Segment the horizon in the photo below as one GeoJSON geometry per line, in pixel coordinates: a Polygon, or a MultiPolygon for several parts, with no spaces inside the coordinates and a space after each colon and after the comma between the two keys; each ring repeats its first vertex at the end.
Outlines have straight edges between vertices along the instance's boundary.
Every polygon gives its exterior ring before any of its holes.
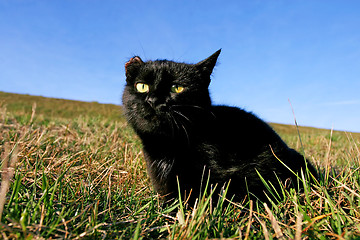
{"type": "Polygon", "coordinates": [[[360,132],[360,67],[360,32],[356,30],[360,24],[360,2],[353,0],[343,3],[336,1],[305,2],[297,0],[291,2],[283,1],[230,1],[223,3],[212,1],[166,1],[140,1],[136,3],[119,1],[43,1],[0,0],[1,59],[0,70],[0,91],[71,100],[121,105],[121,97],[125,81],[124,65],[131,56],[138,55],[144,60],[165,59],[196,64],[221,48],[222,52],[212,75],[210,91],[214,104],[236,106],[254,113],[267,122],[294,125],[294,111],[298,125],[352,132],[360,132]]]}
{"type": "MultiPolygon", "coordinates": [[[[16,94],[34,97],[40,97],[54,99],[58,100],[71,101],[87,103],[95,103],[107,105],[114,105],[119,107],[123,107],[123,105],[122,104],[108,103],[103,103],[95,101],[87,101],[72,99],[58,98],[50,97],[39,95],[34,95],[18,93],[6,92],[3,93],[14,94],[16,94]]],[[[310,128],[322,130],[336,131],[341,132],[346,132],[351,133],[360,134],[360,132],[352,131],[348,131],[339,129],[335,129],[323,128],[311,126],[295,124],[295,120],[294,118],[294,123],[288,123],[290,124],[274,122],[269,122],[267,121],[268,124],[271,124],[284,125],[305,128],[310,128]]]]}

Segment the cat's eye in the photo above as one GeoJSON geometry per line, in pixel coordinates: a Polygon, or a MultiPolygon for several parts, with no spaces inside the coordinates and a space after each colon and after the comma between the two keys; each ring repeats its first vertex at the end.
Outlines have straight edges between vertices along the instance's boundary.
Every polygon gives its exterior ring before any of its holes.
{"type": "Polygon", "coordinates": [[[180,85],[173,85],[171,88],[171,92],[176,93],[180,93],[184,91],[184,87],[180,85]]]}
{"type": "Polygon", "coordinates": [[[135,87],[137,91],[141,93],[145,93],[149,92],[149,85],[144,83],[136,83],[135,87]]]}

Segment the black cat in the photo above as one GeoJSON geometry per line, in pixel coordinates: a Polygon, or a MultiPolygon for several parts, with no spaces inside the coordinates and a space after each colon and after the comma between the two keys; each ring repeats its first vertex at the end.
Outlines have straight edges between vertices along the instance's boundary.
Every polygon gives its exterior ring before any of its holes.
{"type": "Polygon", "coordinates": [[[297,174],[308,168],[313,176],[317,176],[316,170],[304,157],[294,150],[288,147],[269,125],[252,114],[238,108],[225,106],[215,106],[211,105],[208,88],[212,71],[220,54],[220,50],[208,58],[196,64],[187,64],[164,60],[160,60],[143,62],[138,56],[132,58],[125,64],[126,74],[126,85],[123,95],[124,110],[128,121],[142,141],[144,154],[149,174],[156,191],[169,199],[177,196],[178,190],[177,177],[179,182],[182,193],[191,194],[191,199],[198,197],[202,187],[206,184],[208,176],[210,184],[224,185],[231,179],[227,197],[235,196],[235,200],[240,200],[250,192],[261,199],[265,199],[266,188],[261,178],[278,190],[280,183],[288,179],[293,183],[297,184],[297,174]]]}

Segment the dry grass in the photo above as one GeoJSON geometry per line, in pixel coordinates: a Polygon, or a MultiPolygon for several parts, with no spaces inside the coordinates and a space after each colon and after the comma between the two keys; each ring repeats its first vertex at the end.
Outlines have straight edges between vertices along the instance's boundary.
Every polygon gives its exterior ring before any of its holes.
{"type": "MultiPolygon", "coordinates": [[[[306,155],[324,171],[323,178],[314,186],[304,185],[305,192],[299,194],[294,189],[280,193],[283,197],[281,201],[267,205],[246,200],[241,203],[234,203],[224,197],[217,203],[211,201],[212,195],[202,197],[193,209],[181,202],[176,202],[172,205],[164,206],[151,189],[142,155],[140,142],[122,118],[115,120],[105,112],[99,110],[97,115],[86,115],[86,111],[72,111],[61,116],[61,111],[67,111],[73,103],[62,100],[64,105],[69,104],[55,116],[48,116],[46,108],[52,107],[55,112],[55,105],[42,103],[43,99],[35,98],[36,102],[20,100],[21,104],[28,104],[22,109],[10,107],[5,98],[0,109],[1,194],[0,209],[3,208],[0,230],[3,239],[128,239],[157,238],[181,239],[360,239],[360,176],[359,172],[360,150],[360,141],[356,134],[348,134],[327,130],[300,130],[306,155]],[[179,213],[176,218],[174,211],[179,213]]],[[[300,149],[300,145],[295,128],[288,126],[275,126],[286,141],[295,148],[300,149]]],[[[14,98],[11,104],[17,105],[14,98]]]]}

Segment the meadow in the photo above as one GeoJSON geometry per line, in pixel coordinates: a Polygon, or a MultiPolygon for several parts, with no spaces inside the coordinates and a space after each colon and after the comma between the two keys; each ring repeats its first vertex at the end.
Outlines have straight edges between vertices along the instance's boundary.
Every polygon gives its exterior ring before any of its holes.
{"type": "Polygon", "coordinates": [[[194,207],[189,206],[180,198],[172,203],[164,205],[159,197],[152,189],[147,173],[140,142],[121,114],[121,107],[116,105],[82,102],[0,92],[0,143],[1,165],[0,216],[0,238],[5,239],[360,239],[360,134],[278,124],[271,124],[289,145],[301,152],[317,166],[321,173],[321,179],[311,186],[304,181],[298,181],[305,191],[299,192],[294,189],[286,190],[274,194],[276,199],[266,204],[249,199],[239,202],[233,202],[225,196],[218,202],[212,201],[212,194],[202,196],[194,207]]]}

